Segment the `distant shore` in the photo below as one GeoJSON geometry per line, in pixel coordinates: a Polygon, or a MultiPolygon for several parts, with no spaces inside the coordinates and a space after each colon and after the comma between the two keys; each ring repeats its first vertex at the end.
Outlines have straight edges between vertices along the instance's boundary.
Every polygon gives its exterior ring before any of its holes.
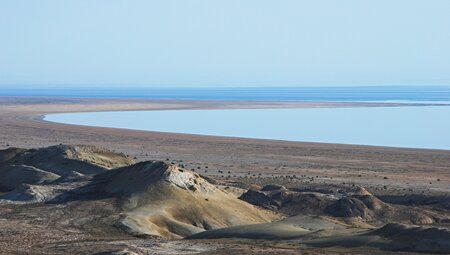
{"type": "Polygon", "coordinates": [[[316,180],[321,182],[359,184],[384,192],[400,192],[404,189],[413,189],[418,192],[444,193],[449,191],[450,151],[440,150],[412,149],[350,145],[262,140],[258,139],[231,138],[118,129],[69,125],[48,122],[41,120],[44,114],[74,112],[181,109],[214,109],[332,107],[383,106],[397,106],[401,104],[343,103],[305,103],[218,101],[162,100],[152,100],[45,98],[38,97],[28,98],[2,97],[0,101],[0,149],[12,146],[28,148],[48,146],[61,143],[66,144],[82,144],[95,145],[125,152],[138,160],[157,159],[166,159],[181,160],[191,168],[207,163],[209,167],[208,175],[220,176],[219,170],[229,169],[234,173],[244,175],[251,173],[272,174],[279,175],[294,174],[316,176],[316,180]],[[394,190],[383,191],[385,184],[392,185],[394,190]]]}

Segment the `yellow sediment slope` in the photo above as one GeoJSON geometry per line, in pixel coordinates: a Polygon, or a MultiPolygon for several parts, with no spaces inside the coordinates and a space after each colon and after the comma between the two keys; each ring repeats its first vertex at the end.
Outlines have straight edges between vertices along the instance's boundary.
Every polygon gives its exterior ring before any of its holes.
{"type": "Polygon", "coordinates": [[[122,223],[130,230],[142,234],[154,235],[172,239],[182,238],[202,231],[240,225],[270,222],[278,218],[274,213],[257,208],[239,199],[234,195],[223,190],[209,183],[198,174],[188,170],[180,168],[174,165],[158,161],[144,162],[131,166],[111,171],[99,176],[105,181],[101,188],[106,192],[117,195],[122,194],[122,205],[125,212],[122,216],[122,223]]]}

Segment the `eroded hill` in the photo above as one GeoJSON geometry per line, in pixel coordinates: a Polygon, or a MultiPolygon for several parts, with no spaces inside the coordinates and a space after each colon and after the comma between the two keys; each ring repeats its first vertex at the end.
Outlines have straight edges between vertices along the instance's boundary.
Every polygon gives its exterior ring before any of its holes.
{"type": "Polygon", "coordinates": [[[2,193],[0,199],[2,217],[9,221],[0,222],[5,229],[14,227],[26,229],[30,233],[39,233],[45,228],[60,233],[52,237],[58,240],[58,235],[91,235],[101,239],[117,238],[135,253],[149,253],[151,249],[133,240],[137,237],[147,237],[157,243],[155,237],[170,240],[186,238],[196,246],[205,239],[214,239],[216,244],[238,240],[258,240],[263,243],[277,242],[320,249],[343,246],[355,248],[394,251],[446,253],[450,251],[450,246],[448,226],[450,219],[448,200],[444,197],[430,205],[404,204],[378,197],[362,187],[319,186],[315,189],[289,188],[276,185],[268,185],[261,188],[253,185],[251,189],[245,190],[222,183],[193,171],[165,161],[148,161],[136,163],[124,154],[90,146],[75,146],[59,145],[46,148],[28,150],[10,149],[0,152],[0,185],[2,193]],[[27,223],[19,223],[25,216],[27,223]]]}

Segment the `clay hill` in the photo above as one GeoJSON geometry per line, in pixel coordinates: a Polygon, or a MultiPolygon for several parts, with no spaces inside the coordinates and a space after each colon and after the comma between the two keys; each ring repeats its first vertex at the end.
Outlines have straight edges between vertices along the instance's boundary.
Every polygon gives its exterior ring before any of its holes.
{"type": "Polygon", "coordinates": [[[126,213],[123,214],[122,224],[131,230],[140,233],[160,236],[171,239],[185,237],[202,231],[239,225],[268,222],[276,219],[275,214],[258,208],[239,199],[207,181],[195,172],[180,168],[175,165],[159,161],[149,161],[111,171],[99,175],[92,181],[95,186],[94,193],[104,192],[106,196],[113,196],[121,200],[121,206],[126,213]]]}
{"type": "MultiPolygon", "coordinates": [[[[5,198],[19,200],[31,200],[38,201],[47,200],[55,195],[53,190],[57,189],[53,184],[71,177],[77,176],[82,179],[84,175],[89,176],[107,171],[113,168],[134,164],[133,160],[122,154],[91,146],[76,146],[58,145],[45,148],[25,150],[26,149],[12,148],[6,150],[0,151],[0,192],[11,192],[7,194],[5,198]]],[[[72,185],[66,185],[66,187],[62,187],[58,190],[70,189],[72,185]]]]}
{"type": "Polygon", "coordinates": [[[45,148],[27,150],[14,148],[5,150],[0,153],[0,162],[4,165],[23,165],[32,166],[42,170],[63,176],[68,174],[74,171],[83,174],[95,174],[100,173],[106,170],[133,164],[133,160],[121,153],[117,153],[104,149],[92,146],[78,146],[58,145],[45,148]]]}
{"type": "Polygon", "coordinates": [[[239,198],[243,200],[255,205],[292,216],[301,214],[306,215],[316,215],[333,217],[351,224],[369,224],[375,226],[380,226],[389,223],[420,224],[420,225],[447,222],[449,218],[447,213],[441,213],[441,210],[435,211],[423,208],[391,204],[384,202],[362,187],[346,188],[324,190],[323,188],[315,190],[291,190],[282,186],[268,185],[260,190],[250,189],[239,198]]]}
{"type": "Polygon", "coordinates": [[[224,188],[211,178],[168,162],[160,161],[135,162],[124,154],[90,146],[77,146],[59,145],[45,148],[27,150],[14,148],[0,151],[0,192],[0,202],[20,206],[43,205],[58,208],[58,220],[64,222],[74,222],[72,228],[95,229],[106,236],[112,229],[128,236],[153,237],[168,239],[219,239],[274,240],[298,243],[312,247],[369,247],[380,250],[446,253],[450,251],[449,231],[446,227],[450,221],[447,200],[431,205],[410,205],[388,202],[361,187],[320,186],[315,189],[289,188],[273,185],[245,190],[224,188]],[[86,218],[78,219],[84,213],[86,218]],[[105,208],[98,208],[99,203],[105,208]]]}
{"type": "Polygon", "coordinates": [[[260,223],[272,221],[278,218],[277,214],[266,210],[260,209],[215,186],[195,172],[180,168],[174,164],[158,161],[141,162],[131,166],[133,162],[124,155],[93,147],[83,146],[56,146],[47,148],[23,151],[6,161],[1,167],[0,174],[2,189],[9,192],[0,197],[5,201],[14,201],[24,203],[46,202],[51,203],[63,203],[69,201],[115,199],[120,208],[119,212],[121,216],[119,222],[112,222],[132,233],[159,236],[170,239],[182,238],[202,231],[239,225],[260,223]]]}

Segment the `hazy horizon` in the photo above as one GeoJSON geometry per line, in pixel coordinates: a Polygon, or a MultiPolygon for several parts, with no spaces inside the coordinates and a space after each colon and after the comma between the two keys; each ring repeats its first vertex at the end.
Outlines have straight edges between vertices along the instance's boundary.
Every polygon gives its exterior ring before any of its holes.
{"type": "Polygon", "coordinates": [[[113,84],[95,85],[81,84],[83,85],[73,84],[59,84],[55,85],[39,84],[0,84],[0,88],[5,88],[17,90],[24,90],[31,89],[42,90],[40,89],[49,90],[86,90],[97,89],[101,90],[105,89],[120,90],[173,90],[179,89],[194,90],[225,89],[289,89],[293,88],[304,89],[343,89],[347,88],[352,89],[362,89],[379,88],[394,89],[392,88],[409,89],[419,88],[428,89],[444,88],[446,89],[450,88],[450,85],[331,85],[333,84],[325,85],[282,85],[268,85],[264,86],[250,85],[218,85],[200,86],[172,85],[168,86],[148,85],[113,84]]]}
{"type": "Polygon", "coordinates": [[[392,86],[388,87],[384,86],[344,87],[316,87],[198,87],[194,88],[190,87],[142,88],[105,87],[89,88],[70,88],[66,87],[60,88],[13,88],[0,90],[0,96],[13,96],[25,97],[29,96],[46,97],[93,98],[143,98],[147,99],[212,100],[277,101],[292,101],[327,102],[334,101],[357,102],[383,102],[387,101],[408,102],[441,103],[450,104],[450,87],[446,86],[392,86]]]}

